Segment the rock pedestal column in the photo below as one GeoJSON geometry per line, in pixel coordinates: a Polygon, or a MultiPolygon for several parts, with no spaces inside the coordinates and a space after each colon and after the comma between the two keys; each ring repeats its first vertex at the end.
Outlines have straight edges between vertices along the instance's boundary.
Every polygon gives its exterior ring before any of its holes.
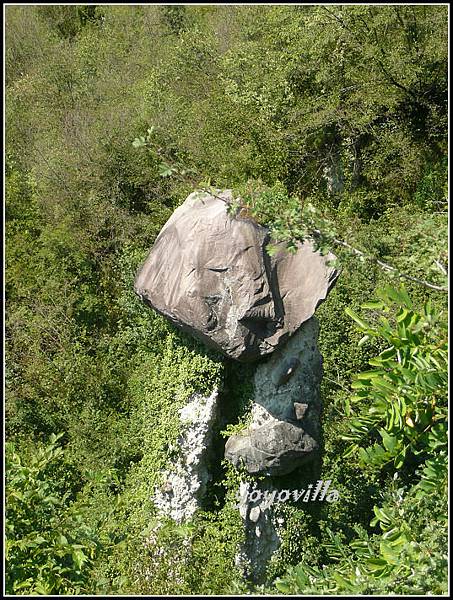
{"type": "Polygon", "coordinates": [[[321,410],[320,387],[322,375],[322,358],[317,347],[318,325],[316,318],[312,317],[309,321],[305,322],[283,347],[275,351],[267,361],[258,365],[254,379],[255,388],[253,405],[251,411],[251,424],[246,430],[229,438],[226,444],[225,457],[238,467],[241,463],[252,474],[261,474],[273,476],[287,474],[306,462],[312,460],[319,450],[320,436],[320,416],[321,410]]]}

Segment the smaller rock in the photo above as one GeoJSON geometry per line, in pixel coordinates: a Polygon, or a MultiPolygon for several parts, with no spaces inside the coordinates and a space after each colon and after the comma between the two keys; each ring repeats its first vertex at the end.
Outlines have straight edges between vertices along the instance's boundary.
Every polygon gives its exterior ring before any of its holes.
{"type": "Polygon", "coordinates": [[[294,464],[300,464],[304,459],[308,459],[318,447],[317,441],[303,429],[295,424],[270,418],[269,422],[256,429],[249,428],[241,434],[231,436],[227,441],[225,448],[225,457],[236,466],[243,464],[249,473],[272,475],[284,475],[290,472],[295,468],[294,464]]]}
{"type": "Polygon", "coordinates": [[[308,404],[304,403],[294,402],[294,407],[295,415],[297,420],[301,420],[303,419],[308,408],[308,404]]]}
{"type": "Polygon", "coordinates": [[[249,518],[252,522],[256,523],[258,520],[260,516],[260,508],[259,506],[256,506],[252,507],[249,514],[249,518]]]}

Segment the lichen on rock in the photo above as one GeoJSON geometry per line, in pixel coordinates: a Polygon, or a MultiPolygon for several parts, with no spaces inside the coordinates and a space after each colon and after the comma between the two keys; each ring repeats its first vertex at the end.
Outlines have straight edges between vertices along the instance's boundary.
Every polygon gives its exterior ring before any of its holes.
{"type": "Polygon", "coordinates": [[[210,476],[209,469],[210,450],[213,426],[217,416],[218,406],[218,390],[214,389],[210,397],[204,397],[199,394],[194,394],[179,412],[181,432],[175,445],[176,452],[175,458],[163,474],[163,484],[159,485],[156,489],[153,501],[160,514],[167,516],[179,523],[189,521],[195,513],[203,499],[210,476]]]}

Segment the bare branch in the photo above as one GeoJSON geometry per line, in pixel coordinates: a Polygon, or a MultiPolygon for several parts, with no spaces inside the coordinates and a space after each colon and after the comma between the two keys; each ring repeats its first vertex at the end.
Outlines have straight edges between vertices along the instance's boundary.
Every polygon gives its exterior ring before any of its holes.
{"type": "MultiPolygon", "coordinates": [[[[417,278],[398,271],[395,267],[384,262],[379,259],[367,255],[361,251],[344,241],[333,238],[333,243],[338,246],[344,247],[355,255],[359,256],[368,261],[376,264],[386,271],[395,273],[398,277],[403,278],[431,289],[444,292],[448,292],[448,287],[437,285],[422,279],[417,278]]],[[[321,235],[321,231],[316,230],[316,235],[321,235]]]]}

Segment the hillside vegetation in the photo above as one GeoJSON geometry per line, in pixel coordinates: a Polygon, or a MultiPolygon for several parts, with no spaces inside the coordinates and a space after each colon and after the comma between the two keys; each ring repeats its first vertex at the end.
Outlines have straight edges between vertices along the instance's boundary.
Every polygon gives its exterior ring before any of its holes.
{"type": "MultiPolygon", "coordinates": [[[[6,592],[12,594],[394,594],[447,594],[447,291],[447,5],[340,6],[12,5],[6,7],[6,547],[6,592]],[[178,434],[177,411],[193,392],[208,393],[217,385],[229,389],[229,424],[240,424],[250,393],[252,368],[230,362],[178,331],[134,297],[134,276],[165,221],[192,190],[208,187],[231,188],[243,199],[244,209],[290,245],[307,237],[338,256],[342,275],[318,314],[325,376],[322,384],[324,445],[322,475],[340,492],[339,502],[311,507],[296,502],[283,507],[286,526],[282,545],[269,566],[267,582],[257,588],[245,580],[234,562],[243,527],[233,500],[242,475],[218,459],[206,504],[190,524],[157,527],[152,495],[178,434]]],[[[288,487],[298,488],[297,472],[288,477],[288,487]]]]}

